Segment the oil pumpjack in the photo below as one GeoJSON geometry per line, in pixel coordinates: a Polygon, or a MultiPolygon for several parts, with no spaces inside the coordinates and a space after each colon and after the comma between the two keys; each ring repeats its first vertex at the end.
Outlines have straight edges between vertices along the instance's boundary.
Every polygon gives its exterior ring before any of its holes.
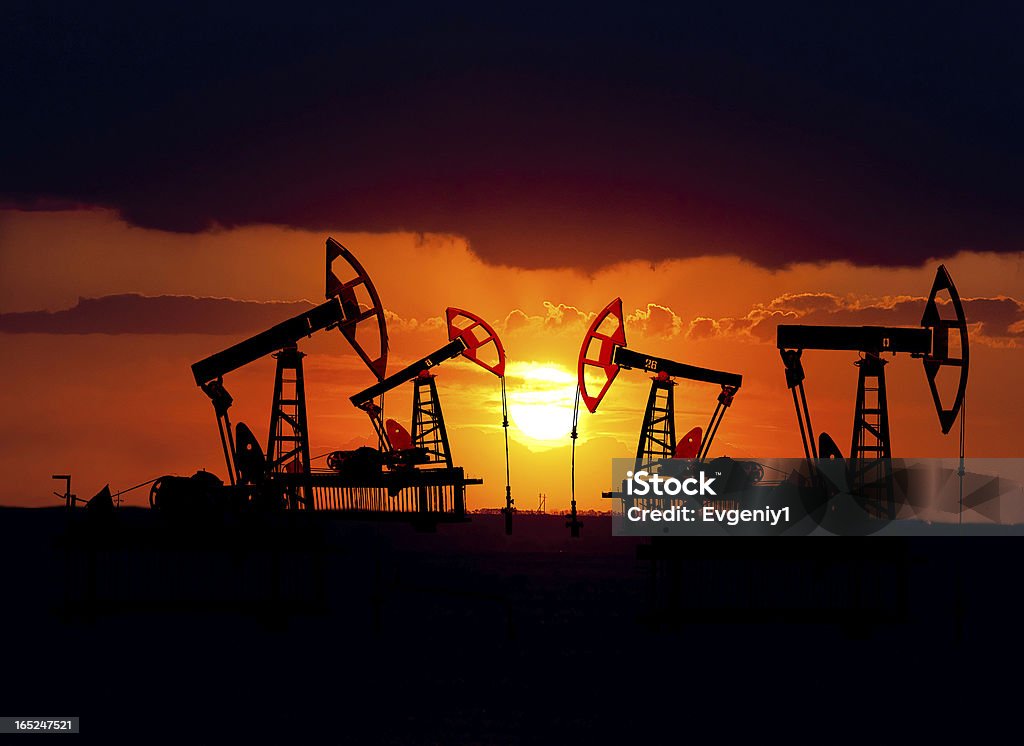
{"type": "Polygon", "coordinates": [[[204,470],[190,477],[163,476],[155,481],[150,491],[151,507],[188,512],[210,506],[255,506],[313,509],[309,439],[302,360],[304,356],[298,349],[298,342],[316,332],[337,328],[379,381],[386,373],[388,346],[386,323],[379,295],[363,267],[346,247],[329,237],[326,242],[326,302],[194,364],[191,369],[196,383],[213,404],[230,486],[204,470]],[[232,431],[229,413],[233,400],[224,385],[224,375],[271,354],[277,361],[268,443],[265,455],[252,431],[241,421],[232,431]],[[361,329],[375,323],[379,347],[370,353],[359,340],[361,329]],[[340,279],[333,265],[338,258],[343,259],[350,271],[346,280],[340,279]]]}
{"type": "MultiPolygon", "coordinates": [[[[374,385],[350,397],[352,404],[368,414],[377,435],[384,463],[395,476],[416,472],[442,479],[447,475],[466,484],[480,484],[483,480],[466,480],[460,468],[454,467],[448,435],[434,374],[430,370],[444,362],[462,356],[498,377],[501,382],[501,391],[506,467],[505,507],[504,511],[506,532],[511,534],[511,524],[514,508],[509,479],[508,442],[508,420],[504,373],[506,361],[505,350],[494,328],[480,317],[461,308],[450,307],[445,310],[449,342],[374,385]],[[413,383],[411,432],[394,419],[384,419],[383,408],[375,400],[408,381],[413,383]]],[[[336,451],[329,458],[328,464],[341,471],[356,454],[336,451]]]]}
{"type": "Polygon", "coordinates": [[[574,485],[575,444],[581,398],[590,413],[595,413],[621,369],[638,369],[653,375],[636,452],[636,460],[644,465],[671,458],[705,459],[726,411],[730,406],[742,383],[742,375],[695,366],[631,350],[627,347],[621,298],[615,298],[595,317],[584,338],[578,358],[578,385],[574,409],[572,432],[573,491],[570,518],[567,525],[574,537],[579,535],[581,524],[577,518],[574,485]],[[677,441],[675,425],[674,389],[677,378],[720,385],[720,391],[715,408],[705,433],[698,425],[677,441]],[[591,394],[588,382],[588,373],[597,378],[600,387],[596,394],[591,394]]]}
{"type": "MultiPolygon", "coordinates": [[[[506,477],[508,472],[504,383],[505,351],[492,327],[471,313],[450,307],[447,313],[450,342],[441,349],[387,379],[388,337],[383,307],[375,287],[362,266],[346,248],[329,237],[326,247],[326,302],[192,365],[195,381],[213,404],[230,484],[203,470],[190,477],[164,476],[154,481],[150,496],[151,507],[187,516],[206,511],[247,508],[316,511],[343,517],[382,520],[407,520],[428,528],[442,521],[466,521],[465,486],[483,482],[465,477],[463,468],[454,466],[434,381],[429,368],[460,353],[501,378],[506,434],[506,477]],[[305,337],[337,327],[379,382],[351,399],[370,414],[380,438],[381,450],[369,447],[328,453],[327,468],[314,469],[311,465],[302,358],[296,344],[305,337]],[[250,429],[242,422],[232,430],[229,414],[232,398],[224,386],[224,375],[270,354],[277,360],[268,444],[265,453],[250,429]],[[412,437],[394,420],[381,421],[382,408],[372,400],[408,379],[415,381],[412,437]],[[349,267],[348,280],[340,278],[334,262],[342,258],[349,267]],[[491,349],[495,362],[488,362],[487,350],[491,349]]],[[[506,478],[506,505],[512,506],[511,491],[506,478]]]]}
{"type": "MultiPolygon", "coordinates": [[[[893,493],[890,431],[884,353],[907,353],[921,360],[943,434],[948,434],[964,406],[969,368],[969,344],[967,323],[961,299],[945,265],[938,267],[919,327],[778,325],[777,343],[785,368],[787,387],[791,390],[805,455],[810,473],[814,478],[816,459],[842,459],[841,451],[829,435],[822,431],[816,445],[804,388],[805,373],[801,359],[803,351],[809,349],[858,352],[858,382],[847,479],[854,494],[860,498],[869,514],[885,518],[895,518],[896,508],[893,493]],[[946,407],[938,388],[938,374],[944,368],[957,368],[959,374],[953,401],[946,407]],[[956,318],[943,319],[937,297],[944,291],[956,318]]],[[[960,473],[963,477],[963,421],[961,417],[960,473]]]]}
{"type": "MultiPolygon", "coordinates": [[[[465,477],[463,468],[454,466],[431,367],[461,354],[501,378],[506,448],[506,474],[508,478],[507,417],[504,381],[505,351],[492,327],[474,314],[453,307],[447,310],[450,343],[387,379],[388,337],[383,307],[375,287],[362,266],[346,248],[329,237],[326,248],[326,302],[192,365],[196,382],[213,404],[230,484],[203,470],[190,477],[164,476],[154,481],[150,496],[151,507],[184,515],[226,508],[297,509],[365,519],[407,520],[428,527],[443,521],[466,521],[465,486],[483,482],[465,477]],[[326,470],[311,467],[302,357],[296,346],[304,337],[337,327],[379,382],[351,399],[370,414],[382,447],[329,452],[326,470]],[[247,425],[238,422],[233,431],[228,413],[233,399],[224,386],[224,375],[269,354],[277,360],[268,445],[265,453],[247,425]],[[412,436],[394,420],[382,421],[382,407],[372,400],[409,379],[415,381],[412,436]],[[349,279],[341,280],[334,264],[340,258],[347,262],[349,279]],[[373,331],[377,339],[369,352],[366,337],[373,331]]],[[[506,502],[510,515],[513,502],[506,477],[506,502]]]]}

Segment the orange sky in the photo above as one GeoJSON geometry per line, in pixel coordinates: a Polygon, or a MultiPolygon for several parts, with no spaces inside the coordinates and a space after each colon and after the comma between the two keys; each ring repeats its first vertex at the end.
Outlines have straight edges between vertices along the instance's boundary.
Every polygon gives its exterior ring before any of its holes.
{"type": "MultiPolygon", "coordinates": [[[[549,510],[567,508],[569,497],[569,433],[576,357],[589,316],[620,295],[626,308],[628,345],[643,352],[744,374],[744,384],[715,441],[713,454],[743,457],[800,455],[799,435],[772,332],[776,318],[807,323],[904,323],[921,309],[938,260],[946,262],[963,298],[973,300],[971,385],[968,394],[968,455],[1021,456],[1016,425],[1024,420],[1024,398],[1014,389],[1022,361],[1022,255],[964,253],[904,269],[858,267],[835,262],[770,271],[728,256],[650,263],[626,261],[591,275],[568,269],[521,270],[482,263],[460,237],[403,233],[367,234],[298,231],[269,226],[187,235],[132,228],[106,210],[58,212],[0,211],[0,313],[71,308],[81,298],[125,293],[213,296],[257,301],[318,299],[322,296],[324,238],[330,234],[350,248],[369,271],[390,314],[391,372],[442,345],[447,339],[440,316],[449,304],[468,309],[495,323],[508,351],[513,493],[520,508],[535,508],[539,491],[547,493],[549,510]]],[[[49,505],[50,473],[71,471],[78,494],[89,496],[109,481],[115,491],[164,473],[188,474],[203,466],[225,477],[211,406],[191,380],[190,364],[239,340],[239,335],[157,334],[1,334],[4,346],[7,427],[0,436],[2,504],[49,505]]],[[[494,507],[503,502],[504,473],[498,380],[462,359],[440,366],[438,382],[456,462],[486,483],[470,492],[471,507],[494,507]]],[[[336,331],[305,341],[312,452],[317,454],[371,440],[370,422],[347,399],[373,380],[336,331]]],[[[623,371],[595,416],[582,412],[577,457],[577,497],[582,509],[606,507],[598,496],[609,480],[609,459],[633,454],[649,382],[639,371],[623,371]]],[[[894,456],[954,456],[957,436],[942,437],[919,362],[902,355],[888,369],[894,456]]],[[[852,353],[810,351],[804,357],[813,423],[848,450],[856,379],[852,353]]],[[[266,435],[274,362],[268,358],[231,374],[225,382],[235,398],[233,421],[246,421],[262,439],[266,435]]],[[[714,386],[684,383],[676,390],[678,434],[706,422],[718,393],[714,386]]],[[[405,386],[388,396],[389,414],[408,424],[412,392],[405,386]]]]}

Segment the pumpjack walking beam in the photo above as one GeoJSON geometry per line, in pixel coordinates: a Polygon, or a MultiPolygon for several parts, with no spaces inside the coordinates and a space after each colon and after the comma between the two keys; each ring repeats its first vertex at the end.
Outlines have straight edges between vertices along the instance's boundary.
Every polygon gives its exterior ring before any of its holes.
{"type": "Polygon", "coordinates": [[[653,374],[640,442],[638,443],[637,458],[645,461],[674,456],[677,446],[674,423],[674,401],[673,390],[676,378],[720,385],[722,389],[707,430],[707,437],[702,438],[698,459],[706,457],[726,408],[730,406],[733,398],[742,384],[742,375],[695,366],[637,352],[624,347],[617,347],[611,361],[622,369],[638,369],[653,374]]]}
{"type": "Polygon", "coordinates": [[[467,349],[465,342],[460,337],[446,344],[395,373],[350,397],[352,404],[361,409],[369,402],[399,386],[416,378],[421,372],[459,356],[467,349]]]}

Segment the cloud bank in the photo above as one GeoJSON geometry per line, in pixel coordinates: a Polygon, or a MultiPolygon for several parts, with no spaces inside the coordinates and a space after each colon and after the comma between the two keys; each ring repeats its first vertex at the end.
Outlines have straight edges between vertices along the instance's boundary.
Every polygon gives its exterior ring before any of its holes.
{"type": "Polygon", "coordinates": [[[0,313],[0,332],[12,334],[170,334],[195,334],[218,335],[255,333],[312,308],[312,304],[306,301],[284,302],[265,302],[190,296],[147,296],[135,294],[119,294],[95,298],[80,298],[76,305],[65,310],[0,313]]]}

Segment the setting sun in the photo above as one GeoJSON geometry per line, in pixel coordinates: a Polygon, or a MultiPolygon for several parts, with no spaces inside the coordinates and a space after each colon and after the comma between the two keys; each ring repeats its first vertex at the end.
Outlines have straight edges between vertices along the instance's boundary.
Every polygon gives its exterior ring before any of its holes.
{"type": "Polygon", "coordinates": [[[512,423],[525,438],[528,445],[550,447],[567,443],[572,424],[573,403],[575,395],[576,377],[562,366],[552,363],[536,363],[518,362],[510,364],[508,375],[510,381],[509,400],[509,412],[512,423]]]}

